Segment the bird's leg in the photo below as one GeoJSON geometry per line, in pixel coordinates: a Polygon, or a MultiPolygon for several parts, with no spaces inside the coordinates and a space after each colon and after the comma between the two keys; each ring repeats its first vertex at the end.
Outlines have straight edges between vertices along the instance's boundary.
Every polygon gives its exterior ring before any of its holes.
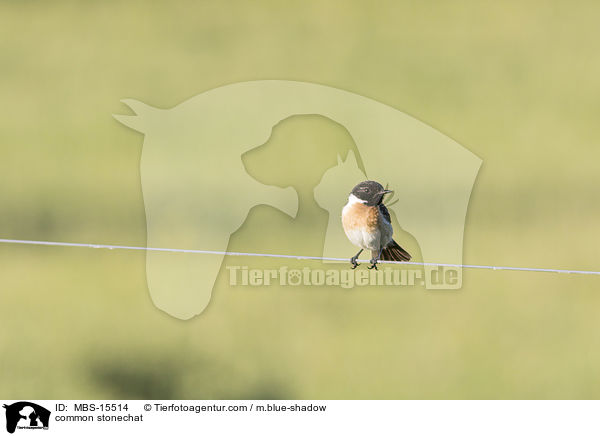
{"type": "Polygon", "coordinates": [[[359,255],[362,253],[363,249],[361,249],[357,254],[350,259],[350,261],[352,265],[352,269],[354,269],[359,265],[357,261],[359,255]]]}
{"type": "Polygon", "coordinates": [[[380,249],[378,254],[377,257],[374,257],[370,260],[371,266],[367,268],[369,269],[373,269],[377,270],[377,263],[379,260],[381,256],[383,249],[383,247],[380,249]]]}

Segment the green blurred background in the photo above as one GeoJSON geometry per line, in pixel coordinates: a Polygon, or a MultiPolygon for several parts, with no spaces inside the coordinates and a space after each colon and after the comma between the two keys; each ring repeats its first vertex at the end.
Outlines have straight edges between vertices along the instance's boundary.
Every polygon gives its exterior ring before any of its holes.
{"type": "MultiPolygon", "coordinates": [[[[0,237],[144,245],[147,237],[138,167],[143,137],[116,122],[110,114],[128,112],[118,101],[129,96],[158,107],[169,108],[203,91],[234,82],[261,79],[283,79],[316,82],[370,97],[418,118],[459,142],[484,160],[468,211],[464,251],[466,263],[598,270],[600,206],[598,202],[600,59],[600,3],[591,1],[318,2],[159,2],[0,1],[0,237]]],[[[192,321],[175,320],[153,306],[146,288],[144,253],[0,244],[0,398],[600,398],[600,278],[594,276],[466,270],[461,291],[426,291],[422,289],[228,288],[228,273],[223,267],[208,310],[192,321]]],[[[326,224],[328,214],[311,203],[302,203],[297,221],[281,218],[294,233],[326,224]]],[[[277,212],[257,206],[231,242],[231,250],[251,244],[264,216],[277,212]]],[[[289,247],[296,235],[278,242],[289,247]]],[[[297,158],[295,169],[311,163],[297,158]]]]}

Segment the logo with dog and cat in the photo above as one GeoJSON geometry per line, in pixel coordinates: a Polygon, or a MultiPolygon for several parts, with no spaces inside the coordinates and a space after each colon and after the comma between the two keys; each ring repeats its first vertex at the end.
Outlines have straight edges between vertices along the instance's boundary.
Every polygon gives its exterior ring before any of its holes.
{"type": "MultiPolygon", "coordinates": [[[[204,92],[172,108],[162,109],[131,99],[122,100],[135,114],[114,116],[123,124],[144,135],[140,164],[141,184],[146,215],[147,247],[171,247],[182,249],[176,254],[160,249],[146,252],[146,274],[149,291],[155,305],[174,317],[188,319],[202,312],[210,302],[212,290],[230,252],[271,253],[312,257],[311,267],[321,258],[347,258],[346,269],[357,250],[344,233],[340,216],[352,187],[365,180],[375,180],[394,191],[394,197],[386,200],[395,239],[423,269],[424,289],[460,289],[462,285],[462,256],[465,219],[472,188],[482,160],[455,141],[430,126],[390,106],[348,91],[312,83],[281,80],[263,80],[230,84],[204,92]],[[453,281],[440,284],[433,280],[437,262],[454,269],[453,281]],[[252,230],[241,236],[238,229],[251,226],[252,230]]],[[[273,256],[255,267],[262,269],[278,268],[284,264],[295,269],[289,260],[275,260],[273,256]]],[[[327,268],[342,267],[339,261],[327,268]]]]}
{"type": "Polygon", "coordinates": [[[2,405],[5,409],[6,423],[6,429],[8,433],[13,433],[17,430],[37,430],[42,429],[47,430],[49,427],[49,423],[51,412],[47,409],[35,403],[26,401],[20,401],[9,405],[2,405]]]}

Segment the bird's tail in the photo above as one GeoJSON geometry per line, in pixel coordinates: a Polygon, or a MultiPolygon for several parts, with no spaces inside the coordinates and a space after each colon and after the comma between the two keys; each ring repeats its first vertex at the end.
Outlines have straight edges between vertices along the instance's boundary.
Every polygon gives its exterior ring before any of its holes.
{"type": "Polygon", "coordinates": [[[381,254],[381,260],[392,261],[408,261],[411,259],[411,255],[393,240],[383,250],[381,254]]]}

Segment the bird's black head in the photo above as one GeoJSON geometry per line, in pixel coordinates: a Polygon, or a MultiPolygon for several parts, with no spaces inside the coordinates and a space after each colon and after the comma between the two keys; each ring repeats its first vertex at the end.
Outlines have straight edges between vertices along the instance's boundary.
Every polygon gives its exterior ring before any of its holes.
{"type": "Polygon", "coordinates": [[[368,180],[360,183],[354,187],[351,193],[353,195],[363,202],[369,206],[374,206],[379,205],[382,201],[385,194],[392,192],[393,191],[386,190],[382,185],[377,182],[368,180]]]}

